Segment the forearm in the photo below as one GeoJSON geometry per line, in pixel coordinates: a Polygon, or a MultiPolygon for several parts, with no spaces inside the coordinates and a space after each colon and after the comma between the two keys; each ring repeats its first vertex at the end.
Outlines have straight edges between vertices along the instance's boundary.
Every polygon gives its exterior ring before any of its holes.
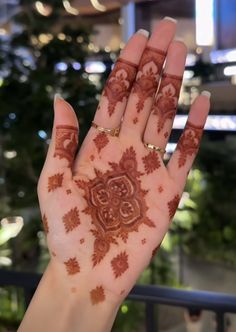
{"type": "Polygon", "coordinates": [[[119,304],[115,302],[105,302],[93,305],[90,300],[89,293],[85,288],[85,284],[80,288],[71,287],[71,284],[67,282],[62,274],[50,263],[45,272],[33,298],[22,322],[17,332],[50,332],[54,331],[61,332],[109,332],[111,329],[116,316],[119,304]]]}

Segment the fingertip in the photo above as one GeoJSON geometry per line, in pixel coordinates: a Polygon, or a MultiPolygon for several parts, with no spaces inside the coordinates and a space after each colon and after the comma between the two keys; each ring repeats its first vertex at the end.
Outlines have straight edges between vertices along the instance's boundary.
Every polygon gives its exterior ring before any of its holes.
{"type": "Polygon", "coordinates": [[[61,94],[55,94],[54,101],[54,121],[55,125],[71,125],[77,127],[79,126],[78,120],[74,110],[72,106],[59,95],[61,94]]]}
{"type": "Polygon", "coordinates": [[[204,125],[207,117],[209,113],[210,109],[210,98],[207,96],[203,94],[201,94],[196,98],[191,107],[189,115],[189,121],[197,125],[204,125]]]}

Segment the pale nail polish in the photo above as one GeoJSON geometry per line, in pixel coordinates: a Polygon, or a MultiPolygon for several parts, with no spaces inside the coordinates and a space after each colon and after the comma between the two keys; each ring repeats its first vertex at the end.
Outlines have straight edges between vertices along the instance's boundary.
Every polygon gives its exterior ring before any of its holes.
{"type": "Polygon", "coordinates": [[[164,20],[168,20],[174,23],[177,23],[177,20],[171,17],[166,16],[165,18],[164,16],[164,20]]]}
{"type": "Polygon", "coordinates": [[[201,95],[205,96],[210,99],[211,97],[211,93],[210,92],[205,90],[206,91],[202,91],[201,94],[201,95]]]}
{"type": "Polygon", "coordinates": [[[64,100],[60,94],[58,93],[57,92],[54,96],[54,103],[57,99],[64,100]]]}
{"type": "Polygon", "coordinates": [[[149,31],[148,31],[144,29],[139,29],[137,32],[137,33],[142,35],[146,37],[147,39],[149,36],[149,31]]]}

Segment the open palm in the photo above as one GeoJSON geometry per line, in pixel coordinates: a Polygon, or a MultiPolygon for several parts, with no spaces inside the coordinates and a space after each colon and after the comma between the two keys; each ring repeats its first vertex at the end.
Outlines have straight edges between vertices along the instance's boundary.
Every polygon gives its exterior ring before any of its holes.
{"type": "Polygon", "coordinates": [[[75,113],[69,104],[59,97],[55,98],[55,115],[52,139],[45,165],[40,178],[38,189],[42,216],[52,260],[61,265],[75,287],[87,287],[92,304],[97,304],[112,296],[124,298],[130,290],[141,272],[147,266],[167,231],[171,220],[176,210],[185,184],[186,178],[198,149],[204,125],[209,108],[209,99],[203,95],[194,102],[189,115],[189,119],[179,141],[178,145],[167,166],[162,161],[162,152],[167,144],[175,114],[180,90],[186,54],[186,48],[182,42],[173,41],[176,27],[174,22],[166,19],[161,22],[149,39],[141,32],[136,33],[126,45],[107,82],[94,119],[95,126],[90,129],[77,156],[75,156],[78,134],[78,124],[75,113]],[[102,128],[119,128],[113,135],[102,128]],[[144,143],[156,146],[156,150],[151,146],[147,147],[144,143]]]}

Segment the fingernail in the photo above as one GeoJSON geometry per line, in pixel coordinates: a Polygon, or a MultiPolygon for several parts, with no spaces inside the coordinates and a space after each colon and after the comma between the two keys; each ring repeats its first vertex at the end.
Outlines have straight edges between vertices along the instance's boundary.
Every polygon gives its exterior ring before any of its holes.
{"type": "Polygon", "coordinates": [[[54,103],[57,99],[64,100],[60,94],[58,93],[57,92],[54,96],[54,103]]]}
{"type": "Polygon", "coordinates": [[[178,21],[175,19],[171,17],[166,16],[165,18],[164,16],[164,20],[168,20],[176,24],[178,21]]]}
{"type": "Polygon", "coordinates": [[[180,37],[178,37],[173,40],[176,41],[183,42],[184,44],[184,39],[180,37]]]}
{"type": "Polygon", "coordinates": [[[147,39],[149,36],[149,31],[148,31],[144,29],[139,29],[137,32],[137,33],[142,35],[146,37],[147,39]]]}
{"type": "Polygon", "coordinates": [[[201,94],[201,95],[205,96],[210,99],[211,97],[211,93],[210,92],[205,90],[206,91],[202,91],[201,94]]]}

